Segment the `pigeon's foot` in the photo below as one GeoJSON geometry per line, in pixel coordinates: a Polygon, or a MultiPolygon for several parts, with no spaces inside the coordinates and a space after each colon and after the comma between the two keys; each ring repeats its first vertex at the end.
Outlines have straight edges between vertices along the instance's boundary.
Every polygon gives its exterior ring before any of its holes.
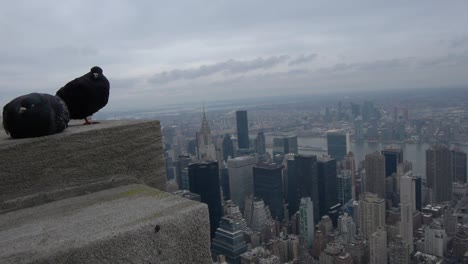
{"type": "Polygon", "coordinates": [[[98,124],[101,122],[93,121],[89,121],[86,117],[85,119],[85,123],[82,125],[87,125],[98,124]]]}

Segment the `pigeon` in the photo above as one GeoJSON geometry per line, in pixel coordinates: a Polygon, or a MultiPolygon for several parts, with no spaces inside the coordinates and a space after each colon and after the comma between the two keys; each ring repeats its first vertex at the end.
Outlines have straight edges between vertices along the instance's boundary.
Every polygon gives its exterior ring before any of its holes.
{"type": "Polygon", "coordinates": [[[35,93],[20,96],[14,99],[3,107],[3,126],[7,134],[14,138],[40,137],[41,136],[50,135],[61,132],[67,127],[70,119],[70,115],[65,102],[58,97],[49,94],[35,93]]]}
{"type": "Polygon", "coordinates": [[[63,87],[57,91],[56,95],[62,99],[67,104],[70,114],[71,119],[84,119],[85,121],[84,125],[95,124],[99,122],[88,121],[88,118],[108,104],[110,86],[109,82],[103,74],[103,72],[101,68],[97,66],[91,68],[90,72],[89,72],[84,75],[69,82],[63,87]]]}

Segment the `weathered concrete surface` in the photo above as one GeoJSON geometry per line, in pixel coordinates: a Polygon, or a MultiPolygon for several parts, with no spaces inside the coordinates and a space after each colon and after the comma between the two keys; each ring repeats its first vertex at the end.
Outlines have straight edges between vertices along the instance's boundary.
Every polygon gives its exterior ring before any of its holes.
{"type": "Polygon", "coordinates": [[[53,202],[0,215],[0,263],[146,263],[211,263],[208,212],[206,205],[176,196],[142,185],[134,184],[101,191],[86,195],[53,202]],[[154,230],[159,225],[159,231],[154,230]]]}
{"type": "Polygon", "coordinates": [[[72,125],[62,133],[44,137],[24,139],[11,139],[2,132],[0,138],[0,213],[45,203],[117,186],[133,183],[142,183],[160,190],[165,190],[166,181],[163,156],[161,131],[159,121],[105,121],[100,124],[87,126],[79,125],[72,125]]]}

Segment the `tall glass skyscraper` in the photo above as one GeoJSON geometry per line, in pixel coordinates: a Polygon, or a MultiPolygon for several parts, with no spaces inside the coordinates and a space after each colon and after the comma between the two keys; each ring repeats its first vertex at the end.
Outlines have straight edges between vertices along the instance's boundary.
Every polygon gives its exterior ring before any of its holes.
{"type": "Polygon", "coordinates": [[[282,175],[283,166],[279,166],[274,163],[260,163],[253,167],[254,189],[254,196],[264,200],[265,204],[269,206],[273,219],[280,221],[282,221],[284,217],[284,210],[283,201],[284,197],[283,192],[283,173],[282,175]]]}
{"type": "Polygon", "coordinates": [[[347,134],[341,132],[336,130],[332,130],[327,132],[327,147],[328,155],[329,155],[337,160],[343,160],[347,153],[348,138],[347,134]]]}
{"type": "Polygon", "coordinates": [[[210,233],[212,239],[214,237],[216,229],[219,227],[219,223],[222,216],[222,211],[220,187],[219,173],[218,166],[218,162],[212,161],[214,162],[207,162],[193,163],[188,165],[189,187],[190,192],[197,194],[200,196],[202,202],[208,205],[210,224],[210,233]]]}
{"type": "Polygon", "coordinates": [[[386,177],[390,177],[393,173],[397,173],[397,170],[398,164],[403,163],[403,153],[402,149],[397,148],[399,149],[385,149],[381,151],[382,155],[384,155],[385,159],[385,171],[386,177]]]}
{"type": "Polygon", "coordinates": [[[249,139],[248,124],[247,111],[243,110],[238,110],[240,111],[236,111],[236,121],[237,127],[238,147],[240,149],[249,149],[249,139]]]}

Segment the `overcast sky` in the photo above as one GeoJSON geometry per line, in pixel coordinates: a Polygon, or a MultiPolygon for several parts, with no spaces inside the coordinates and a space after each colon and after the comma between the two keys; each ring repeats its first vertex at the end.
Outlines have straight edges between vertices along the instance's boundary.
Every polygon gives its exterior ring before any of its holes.
{"type": "Polygon", "coordinates": [[[67,82],[87,72],[94,65],[100,65],[111,83],[111,98],[106,110],[135,109],[164,104],[276,95],[307,94],[343,91],[432,87],[443,87],[468,84],[468,1],[332,1],[228,1],[224,0],[164,1],[143,0],[135,1],[102,0],[98,1],[2,1],[0,12],[0,104],[3,105],[17,96],[32,92],[54,93],[67,82]]]}

